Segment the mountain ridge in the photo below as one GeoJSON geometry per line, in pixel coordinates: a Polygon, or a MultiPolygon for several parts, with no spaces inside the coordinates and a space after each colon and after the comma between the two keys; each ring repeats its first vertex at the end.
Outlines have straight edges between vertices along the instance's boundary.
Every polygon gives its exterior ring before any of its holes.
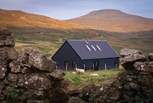
{"type": "Polygon", "coordinates": [[[97,10],[91,12],[85,15],[75,18],[67,20],[60,20],[45,16],[37,14],[30,13],[23,11],[14,10],[10,10],[0,9],[0,27],[33,27],[35,28],[40,27],[44,28],[67,29],[93,29],[106,31],[111,32],[134,32],[149,31],[153,30],[153,19],[134,15],[123,12],[123,11],[111,9],[97,10]]]}
{"type": "Polygon", "coordinates": [[[69,22],[77,23],[81,25],[86,25],[90,26],[90,27],[95,29],[107,31],[112,32],[131,32],[148,31],[153,30],[153,19],[149,18],[141,17],[143,16],[138,16],[131,14],[126,13],[119,10],[107,9],[103,9],[105,10],[101,10],[93,11],[85,15],[81,16],[80,17],[67,20],[69,22]]]}

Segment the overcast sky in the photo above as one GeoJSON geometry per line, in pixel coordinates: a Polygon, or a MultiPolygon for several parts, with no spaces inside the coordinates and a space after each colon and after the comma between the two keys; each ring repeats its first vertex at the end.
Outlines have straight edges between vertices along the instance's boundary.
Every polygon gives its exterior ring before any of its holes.
{"type": "Polygon", "coordinates": [[[134,14],[146,17],[153,18],[153,0],[0,0],[0,8],[3,9],[24,10],[22,11],[25,11],[35,13],[44,15],[59,19],[67,19],[77,17],[88,13],[94,10],[107,9],[115,9],[119,10],[132,14],[134,14]]]}

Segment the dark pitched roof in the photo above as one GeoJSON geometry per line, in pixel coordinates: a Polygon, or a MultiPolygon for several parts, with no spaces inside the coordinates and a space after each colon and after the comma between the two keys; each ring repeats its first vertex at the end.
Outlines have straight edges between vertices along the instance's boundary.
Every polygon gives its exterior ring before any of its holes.
{"type": "Polygon", "coordinates": [[[67,40],[67,41],[78,55],[80,56],[80,58],[85,60],[86,59],[93,59],[108,58],[119,57],[119,56],[113,49],[106,41],[98,40],[67,40]]]}

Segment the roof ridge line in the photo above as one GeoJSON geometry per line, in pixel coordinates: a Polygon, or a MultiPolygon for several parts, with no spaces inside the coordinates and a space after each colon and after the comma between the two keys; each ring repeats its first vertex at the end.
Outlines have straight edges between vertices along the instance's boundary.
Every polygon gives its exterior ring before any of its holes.
{"type": "Polygon", "coordinates": [[[99,40],[87,39],[70,39],[65,41],[108,41],[106,40],[99,40]]]}

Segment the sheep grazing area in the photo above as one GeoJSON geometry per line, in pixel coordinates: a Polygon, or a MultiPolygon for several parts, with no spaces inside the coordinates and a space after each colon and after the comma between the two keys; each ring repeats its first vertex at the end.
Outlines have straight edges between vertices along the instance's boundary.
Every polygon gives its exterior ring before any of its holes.
{"type": "Polygon", "coordinates": [[[120,73],[124,70],[121,70],[117,68],[118,69],[108,70],[94,71],[88,70],[90,71],[86,71],[83,73],[78,73],[73,71],[69,71],[65,72],[65,74],[64,78],[69,81],[69,89],[73,90],[76,89],[80,89],[84,87],[85,86],[93,84],[98,86],[100,85],[104,85],[102,84],[108,83],[120,73]]]}

